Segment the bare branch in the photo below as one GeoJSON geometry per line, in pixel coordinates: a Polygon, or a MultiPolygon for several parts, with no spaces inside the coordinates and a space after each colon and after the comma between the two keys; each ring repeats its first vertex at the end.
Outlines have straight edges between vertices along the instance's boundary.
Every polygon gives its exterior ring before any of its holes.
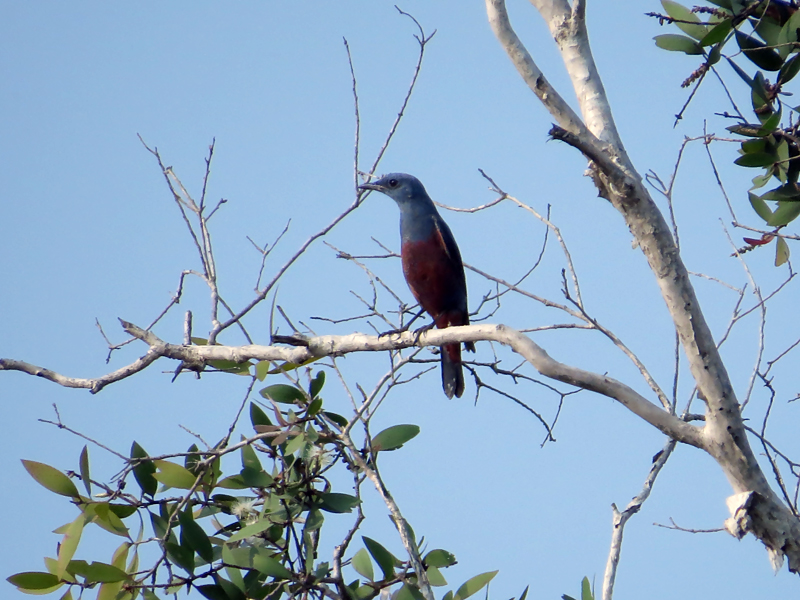
{"type": "Polygon", "coordinates": [[[613,596],[613,590],[616,578],[617,568],[619,562],[625,525],[630,518],[640,510],[642,505],[648,498],[657,477],[671,455],[676,445],[674,440],[670,439],[659,453],[654,457],[653,464],[641,490],[629,503],[625,509],[621,512],[617,509],[616,505],[612,504],[613,518],[612,522],[613,526],[612,539],[603,581],[602,600],[611,600],[613,596]]]}

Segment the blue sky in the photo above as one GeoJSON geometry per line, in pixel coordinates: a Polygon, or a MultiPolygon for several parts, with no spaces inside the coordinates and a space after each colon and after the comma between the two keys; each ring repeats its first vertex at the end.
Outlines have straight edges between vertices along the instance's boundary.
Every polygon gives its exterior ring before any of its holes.
{"type": "MultiPolygon", "coordinates": [[[[144,326],[168,303],[183,269],[198,268],[195,253],[155,162],[136,136],[157,148],[191,191],[199,196],[207,146],[217,139],[209,197],[229,200],[212,221],[223,294],[234,307],[251,300],[260,259],[246,238],[271,243],[291,219],[292,224],[266,266],[273,269],[352,202],[354,121],[351,82],[343,38],[350,42],[360,96],[362,170],[370,165],[400,107],[416,58],[415,27],[388,2],[342,2],[3,3],[0,7],[0,66],[5,86],[0,98],[0,310],[0,356],[22,359],[76,377],[96,376],[129,362],[145,350],[134,343],[105,363],[106,347],[94,324],[97,318],[113,341],[122,341],[117,316],[144,326]]],[[[471,381],[461,401],[446,401],[434,373],[394,393],[376,418],[379,424],[418,423],[422,435],[384,460],[383,473],[414,530],[457,555],[460,564],[444,574],[453,586],[481,571],[501,569],[490,590],[494,598],[509,598],[530,584],[533,599],[577,595],[582,576],[601,580],[609,542],[612,502],[622,507],[640,490],[662,435],[608,399],[582,392],[566,401],[555,435],[558,441],[541,448],[541,426],[503,397],[483,395],[476,406],[471,381]]],[[[458,207],[478,206],[495,198],[477,171],[482,168],[510,193],[544,213],[548,204],[571,249],[588,309],[640,355],[665,389],[672,385],[673,331],[652,276],[622,221],[582,174],[586,163],[575,151],[546,138],[552,120],[517,75],[488,27],[482,2],[402,3],[434,37],[429,45],[417,89],[379,172],[404,171],[419,176],[434,199],[458,207]]],[[[53,417],[54,402],[66,424],[124,453],[135,439],[152,453],[183,449],[194,441],[179,425],[217,439],[240,404],[246,384],[231,376],[184,377],[171,385],[166,362],[93,396],[16,373],[0,375],[6,542],[0,549],[0,576],[41,568],[41,556],[55,554],[55,528],[75,518],[75,509],[37,486],[21,468],[20,457],[75,470],[83,440],[36,420],[53,417]]],[[[738,543],[726,534],[694,535],[653,527],[672,518],[684,528],[721,527],[730,488],[713,462],[699,451],[681,447],[663,472],[650,501],[627,527],[616,598],[784,597],[796,590],[797,580],[785,571],[773,576],[763,547],[750,537],[738,543]]],[[[720,88],[708,84],[677,129],[672,123],[687,94],[678,85],[696,66],[689,58],[656,49],[651,38],[663,30],[642,14],[660,5],[627,0],[589,5],[589,33],[621,135],[641,174],[651,170],[669,178],[683,137],[701,135],[705,117],[710,131],[727,132],[712,112],[726,109],[720,88]]],[[[747,280],[719,223],[730,222],[701,144],[688,148],[676,188],[675,205],[687,267],[741,287],[747,280]]],[[[362,310],[352,293],[370,294],[364,274],[318,241],[281,283],[278,302],[294,318],[325,334],[369,330],[366,324],[326,325],[309,317],[345,318],[362,310]]],[[[544,228],[520,209],[506,205],[478,214],[445,213],[466,262],[510,281],[525,272],[538,255],[544,228]]],[[[535,334],[535,340],[557,359],[608,374],[650,394],[628,361],[596,334],[572,331],[535,334]]],[[[376,193],[325,239],[352,254],[379,254],[372,237],[397,250],[397,208],[376,193]]],[[[553,85],[570,96],[561,60],[540,18],[525,1],[508,3],[516,29],[553,85]]],[[[723,350],[738,392],[743,395],[755,354],[758,323],[743,320],[723,350]]],[[[779,390],[771,432],[789,454],[797,450],[792,369],[777,370],[779,390]]],[[[181,305],[155,331],[174,343],[182,339],[182,310],[193,309],[197,336],[208,326],[208,296],[201,283],[191,279],[181,305]]],[[[770,359],[797,337],[790,286],[771,308],[766,357],[770,359]]],[[[751,173],[725,167],[735,156],[734,145],[713,146],[728,191],[744,221],[758,225],[744,204],[751,173]]],[[[567,320],[556,312],[510,298],[491,320],[522,328],[567,320]]],[[[715,334],[724,332],[737,297],[713,283],[698,279],[697,289],[715,334]]],[[[527,284],[534,292],[560,301],[561,256],[554,245],[527,284]]],[[[766,251],[745,257],[760,285],[769,291],[786,276],[766,251]]],[[[350,376],[367,387],[387,364],[382,356],[350,356],[344,362],[350,376]]],[[[557,398],[541,389],[497,383],[552,419],[557,398]]],[[[391,540],[400,551],[380,504],[372,498],[364,534],[391,540]]],[[[369,263],[376,273],[411,302],[396,259],[369,263]]],[[[257,342],[268,342],[268,305],[252,313],[247,326],[257,342]]],[[[96,473],[111,476],[119,467],[92,447],[96,473]]],[[[472,306],[493,286],[468,273],[472,306]]],[[[348,401],[330,376],[326,401],[331,408],[348,401]]],[[[758,387],[750,418],[759,419],[768,398],[758,387]]],[[[100,550],[109,542],[99,534],[84,541],[100,550]]],[[[478,359],[491,359],[489,344],[480,344],[478,359]]],[[[680,398],[688,398],[692,384],[683,378],[680,398]]],[[[21,597],[8,585],[3,597],[21,597]]]]}

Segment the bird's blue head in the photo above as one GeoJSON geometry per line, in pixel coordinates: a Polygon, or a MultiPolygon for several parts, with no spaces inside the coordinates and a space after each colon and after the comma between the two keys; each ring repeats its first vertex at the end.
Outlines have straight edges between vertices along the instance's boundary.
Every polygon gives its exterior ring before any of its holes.
{"type": "Polygon", "coordinates": [[[403,204],[420,202],[432,204],[428,195],[423,185],[416,177],[403,173],[390,173],[370,183],[366,183],[359,186],[359,189],[366,190],[372,190],[380,192],[388,196],[397,202],[402,208],[403,204]]]}

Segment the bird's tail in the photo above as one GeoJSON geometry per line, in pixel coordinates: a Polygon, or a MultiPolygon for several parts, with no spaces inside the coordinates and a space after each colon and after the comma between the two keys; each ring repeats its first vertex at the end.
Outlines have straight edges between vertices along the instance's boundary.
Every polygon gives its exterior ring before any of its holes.
{"type": "Polygon", "coordinates": [[[441,347],[441,360],[442,382],[444,391],[448,398],[457,397],[461,397],[464,391],[465,387],[461,357],[461,351],[460,344],[449,344],[441,347]]]}

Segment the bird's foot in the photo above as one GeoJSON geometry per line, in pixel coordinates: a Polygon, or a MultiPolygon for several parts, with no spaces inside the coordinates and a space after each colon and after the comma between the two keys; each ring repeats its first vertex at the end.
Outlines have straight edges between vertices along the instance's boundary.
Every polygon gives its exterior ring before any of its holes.
{"type": "MultiPolygon", "coordinates": [[[[407,332],[412,324],[423,314],[424,310],[425,309],[421,309],[411,320],[402,327],[397,329],[390,330],[379,334],[378,336],[379,338],[395,334],[401,334],[407,332]]],[[[418,335],[415,341],[418,341],[418,335]]]]}
{"type": "Polygon", "coordinates": [[[435,323],[430,323],[430,324],[423,326],[419,328],[414,331],[414,343],[417,344],[419,343],[419,340],[422,334],[434,328],[435,323]]]}
{"type": "Polygon", "coordinates": [[[407,326],[400,328],[387,331],[379,333],[378,335],[379,339],[383,337],[390,336],[396,334],[400,334],[404,333],[408,330],[408,326],[407,326]]]}

